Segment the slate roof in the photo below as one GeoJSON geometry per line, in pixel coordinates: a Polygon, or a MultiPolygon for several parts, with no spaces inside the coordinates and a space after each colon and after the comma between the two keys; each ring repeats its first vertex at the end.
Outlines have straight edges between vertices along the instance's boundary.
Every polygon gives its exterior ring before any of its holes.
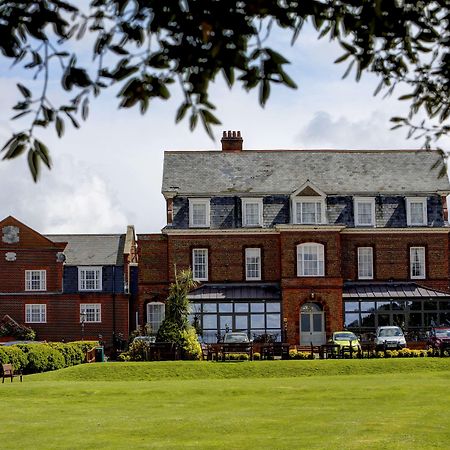
{"type": "Polygon", "coordinates": [[[190,301],[219,300],[280,300],[280,292],[278,284],[205,284],[187,294],[190,301]]]}
{"type": "Polygon", "coordinates": [[[343,299],[360,298],[397,298],[446,297],[450,297],[450,294],[421,286],[415,283],[400,282],[380,283],[372,282],[374,283],[345,283],[343,291],[343,299]]]}
{"type": "Polygon", "coordinates": [[[316,150],[244,150],[240,152],[200,151],[165,152],[162,192],[176,192],[182,195],[192,195],[244,193],[265,194],[291,194],[308,180],[327,194],[402,193],[432,193],[438,191],[450,192],[450,184],[447,176],[438,177],[443,165],[443,160],[439,152],[419,150],[374,150],[370,151],[316,150]]]}
{"type": "Polygon", "coordinates": [[[125,235],[121,234],[104,234],[100,235],[88,234],[74,234],[72,235],[46,235],[46,237],[54,242],[66,242],[68,243],[64,251],[66,258],[65,265],[123,265],[123,255],[124,251],[125,235]]]}

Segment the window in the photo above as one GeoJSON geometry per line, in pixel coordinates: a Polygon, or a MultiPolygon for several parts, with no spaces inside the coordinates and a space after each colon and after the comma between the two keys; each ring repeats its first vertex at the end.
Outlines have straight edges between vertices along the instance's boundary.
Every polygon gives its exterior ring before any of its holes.
{"type": "Polygon", "coordinates": [[[262,199],[250,198],[242,198],[242,225],[248,227],[258,227],[263,225],[263,203],[262,199]]]}
{"type": "Polygon", "coordinates": [[[373,247],[358,247],[357,251],[358,255],[358,279],[373,279],[373,247]]]}
{"type": "Polygon", "coordinates": [[[425,279],[425,247],[410,247],[410,273],[411,279],[425,279]]]}
{"type": "Polygon", "coordinates": [[[25,291],[46,291],[46,270],[25,270],[25,291]]]}
{"type": "Polygon", "coordinates": [[[312,276],[324,276],[324,247],[322,244],[312,243],[305,243],[297,246],[297,276],[303,276],[301,277],[312,276]]]}
{"type": "Polygon", "coordinates": [[[245,262],[246,280],[261,280],[261,248],[245,248],[245,262]]]}
{"type": "Polygon", "coordinates": [[[152,302],[147,304],[147,324],[150,326],[152,334],[156,334],[158,331],[165,317],[165,304],[160,302],[152,302]]]}
{"type": "Polygon", "coordinates": [[[102,267],[79,267],[78,270],[79,290],[82,291],[92,290],[93,291],[102,291],[102,267]]]}
{"type": "Polygon", "coordinates": [[[46,304],[25,304],[25,323],[46,323],[46,304]]]}
{"type": "Polygon", "coordinates": [[[294,204],[295,213],[294,211],[294,223],[299,224],[320,224],[324,222],[324,215],[325,205],[323,200],[318,201],[317,198],[311,197],[296,197],[294,204]]]}
{"type": "Polygon", "coordinates": [[[354,198],[354,206],[355,226],[375,226],[375,198],[354,198]]]}
{"type": "Polygon", "coordinates": [[[193,263],[193,276],[194,280],[199,281],[208,281],[208,249],[193,249],[192,257],[193,263]]]}
{"type": "Polygon", "coordinates": [[[210,227],[210,199],[189,199],[189,227],[210,227]]]}
{"type": "Polygon", "coordinates": [[[101,323],[101,304],[80,304],[80,323],[86,322],[87,323],[101,323]]]}
{"type": "Polygon", "coordinates": [[[427,217],[427,198],[422,198],[417,197],[415,198],[406,198],[407,220],[407,226],[427,225],[428,222],[427,217]]]}

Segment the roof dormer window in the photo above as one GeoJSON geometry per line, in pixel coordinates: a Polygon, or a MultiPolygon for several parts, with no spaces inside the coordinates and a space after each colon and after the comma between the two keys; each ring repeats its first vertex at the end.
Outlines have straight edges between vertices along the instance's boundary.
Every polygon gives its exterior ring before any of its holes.
{"type": "Polygon", "coordinates": [[[242,198],[242,226],[247,227],[261,227],[263,224],[263,202],[262,198],[242,198]]]}
{"type": "Polygon", "coordinates": [[[407,223],[408,226],[426,226],[428,222],[427,217],[427,197],[410,197],[406,199],[407,223]]]}
{"type": "Polygon", "coordinates": [[[309,225],[322,224],[326,222],[326,194],[321,191],[308,181],[291,195],[292,213],[292,223],[309,225]]]}
{"type": "Polygon", "coordinates": [[[189,198],[189,227],[196,228],[208,228],[210,225],[210,199],[198,198],[189,198]]]}

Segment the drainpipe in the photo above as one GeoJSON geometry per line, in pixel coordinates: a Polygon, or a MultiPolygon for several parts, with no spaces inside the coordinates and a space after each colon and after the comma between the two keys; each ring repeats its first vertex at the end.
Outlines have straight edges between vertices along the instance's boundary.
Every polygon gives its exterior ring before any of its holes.
{"type": "Polygon", "coordinates": [[[116,302],[115,281],[115,266],[112,266],[113,275],[112,286],[113,316],[112,320],[113,330],[113,351],[115,354],[116,348],[116,302]]]}

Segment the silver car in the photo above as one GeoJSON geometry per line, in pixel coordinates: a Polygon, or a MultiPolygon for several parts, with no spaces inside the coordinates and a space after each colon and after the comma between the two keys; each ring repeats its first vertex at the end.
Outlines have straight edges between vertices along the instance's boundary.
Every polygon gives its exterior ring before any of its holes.
{"type": "Polygon", "coordinates": [[[375,342],[375,346],[376,350],[387,349],[400,349],[406,347],[406,341],[405,337],[401,328],[397,326],[379,326],[376,331],[375,342]]]}

